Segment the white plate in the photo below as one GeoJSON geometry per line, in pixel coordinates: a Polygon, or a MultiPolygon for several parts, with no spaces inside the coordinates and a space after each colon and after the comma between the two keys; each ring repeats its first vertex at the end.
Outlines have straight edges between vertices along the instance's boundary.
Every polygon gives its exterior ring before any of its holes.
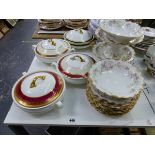
{"type": "Polygon", "coordinates": [[[134,49],[129,46],[125,45],[117,44],[105,42],[101,42],[97,44],[96,44],[93,49],[93,54],[94,52],[95,56],[101,60],[104,59],[108,59],[119,60],[129,62],[133,61],[134,57],[135,54],[134,49]]]}
{"type": "Polygon", "coordinates": [[[139,72],[138,73],[137,69],[128,63],[122,61],[108,60],[103,60],[98,62],[94,65],[92,67],[90,70],[89,74],[89,78],[92,82],[92,84],[96,91],[97,92],[100,94],[104,94],[118,98],[131,98],[138,94],[143,88],[143,78],[139,72]]]}

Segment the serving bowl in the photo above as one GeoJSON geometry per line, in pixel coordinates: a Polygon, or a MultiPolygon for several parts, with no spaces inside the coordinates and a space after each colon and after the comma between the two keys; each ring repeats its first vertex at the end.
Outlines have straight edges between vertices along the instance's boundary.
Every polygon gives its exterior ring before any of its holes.
{"type": "Polygon", "coordinates": [[[109,42],[100,42],[98,43],[94,46],[92,52],[93,50],[94,55],[99,59],[101,60],[106,59],[118,60],[125,61],[131,63],[134,59],[135,54],[134,49],[129,46],[125,45],[118,44],[109,42]]]}
{"type": "Polygon", "coordinates": [[[65,88],[66,90],[65,82],[62,76],[59,74],[55,72],[49,71],[35,71],[37,72],[28,73],[22,76],[14,85],[12,91],[12,97],[15,104],[20,108],[25,111],[32,113],[41,113],[46,112],[52,109],[57,106],[60,107],[62,104],[61,100],[62,100],[64,94],[65,88]]]}
{"type": "Polygon", "coordinates": [[[54,64],[56,67],[56,68],[62,75],[68,83],[77,84],[82,84],[86,83],[89,71],[92,66],[96,61],[93,57],[87,54],[80,53],[76,52],[68,54],[66,54],[60,57],[56,64],[55,62],[54,64]]]}
{"type": "Polygon", "coordinates": [[[44,63],[51,63],[57,59],[59,55],[60,56],[62,54],[71,52],[74,49],[72,49],[70,44],[65,40],[61,39],[50,39],[46,40],[43,40],[38,43],[38,44],[33,46],[33,49],[38,60],[39,60],[44,63]]]}
{"type": "Polygon", "coordinates": [[[100,21],[99,25],[102,30],[107,33],[110,38],[110,40],[114,40],[113,41],[118,43],[129,44],[130,42],[132,43],[136,38],[136,40],[142,37],[143,36],[143,32],[141,28],[138,24],[123,20],[120,20],[116,19],[118,20],[106,20],[100,21]]]}

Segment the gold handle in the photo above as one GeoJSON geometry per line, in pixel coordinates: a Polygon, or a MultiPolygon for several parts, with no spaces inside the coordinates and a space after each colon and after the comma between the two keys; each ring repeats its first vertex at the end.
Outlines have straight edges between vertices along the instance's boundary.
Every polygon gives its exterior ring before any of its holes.
{"type": "Polygon", "coordinates": [[[77,32],[78,30],[80,34],[84,34],[83,33],[82,29],[76,29],[77,32]]]}
{"type": "Polygon", "coordinates": [[[36,76],[33,80],[30,85],[30,88],[32,88],[36,87],[36,82],[39,78],[43,80],[45,80],[46,76],[36,76]]]}
{"type": "Polygon", "coordinates": [[[85,60],[81,57],[77,55],[69,59],[74,60],[76,60],[76,58],[79,58],[81,62],[85,62],[85,60]]]}
{"type": "Polygon", "coordinates": [[[51,42],[51,45],[56,46],[56,42],[54,40],[50,39],[49,38],[49,42],[51,42]]]}

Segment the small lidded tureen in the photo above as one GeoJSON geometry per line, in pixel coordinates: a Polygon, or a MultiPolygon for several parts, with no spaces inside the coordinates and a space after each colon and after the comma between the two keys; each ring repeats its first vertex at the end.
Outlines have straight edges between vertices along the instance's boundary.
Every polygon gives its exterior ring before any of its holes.
{"type": "Polygon", "coordinates": [[[60,39],[47,39],[49,40],[44,40],[40,42],[36,45],[34,49],[35,53],[35,54],[40,61],[47,63],[51,63],[56,58],[60,55],[71,51],[71,47],[69,43],[67,41],[60,39]]]}
{"type": "Polygon", "coordinates": [[[63,76],[67,82],[75,84],[81,84],[85,83],[88,76],[88,73],[93,64],[96,62],[94,58],[86,54],[77,53],[73,53],[71,54],[67,54],[61,57],[58,61],[57,65],[57,69],[63,76]]]}
{"type": "Polygon", "coordinates": [[[65,82],[62,77],[62,76],[57,73],[48,71],[36,71],[38,72],[33,72],[25,75],[18,80],[15,84],[12,90],[12,97],[17,106],[22,109],[28,112],[32,112],[37,113],[48,111],[52,109],[54,105],[58,105],[56,104],[61,102],[60,101],[64,92],[65,88],[65,82]]]}
{"type": "Polygon", "coordinates": [[[64,39],[68,41],[73,47],[78,49],[79,48],[85,48],[89,46],[92,42],[94,38],[94,37],[89,31],[82,29],[73,29],[75,30],[71,30],[65,33],[64,35],[64,39]]]}

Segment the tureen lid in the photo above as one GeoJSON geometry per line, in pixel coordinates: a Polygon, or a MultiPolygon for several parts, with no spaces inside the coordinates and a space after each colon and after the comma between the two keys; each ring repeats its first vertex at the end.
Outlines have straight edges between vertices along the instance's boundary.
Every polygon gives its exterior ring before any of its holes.
{"type": "Polygon", "coordinates": [[[50,39],[48,40],[44,40],[38,43],[37,48],[36,46],[36,50],[37,54],[38,54],[45,57],[51,57],[59,55],[64,53],[71,49],[71,48],[70,44],[66,41],[61,39],[50,39]]]}
{"type": "Polygon", "coordinates": [[[91,67],[96,61],[90,56],[86,54],[75,53],[73,54],[69,54],[62,57],[58,62],[58,68],[61,73],[66,76],[72,78],[86,78],[89,71],[91,67]]]}
{"type": "Polygon", "coordinates": [[[73,29],[75,30],[71,30],[64,35],[65,39],[69,41],[76,42],[81,42],[81,43],[90,41],[93,37],[93,36],[89,31],[81,29],[73,29]]]}
{"type": "Polygon", "coordinates": [[[102,42],[98,43],[98,44],[94,46],[93,51],[93,52],[96,56],[97,57],[100,59],[109,59],[118,60],[125,61],[129,62],[133,60],[134,58],[135,53],[133,48],[129,47],[131,46],[124,45],[108,42],[102,42]]]}
{"type": "Polygon", "coordinates": [[[133,97],[139,93],[142,90],[143,86],[143,78],[139,72],[137,71],[135,67],[134,67],[130,64],[122,61],[110,60],[103,60],[98,62],[94,65],[92,67],[90,70],[89,74],[89,78],[92,82],[93,85],[99,92],[104,93],[110,96],[112,96],[118,98],[128,98],[133,97]]]}
{"type": "Polygon", "coordinates": [[[60,75],[57,74],[53,72],[45,71],[41,71],[39,72],[34,72],[27,75],[19,79],[16,83],[13,91],[15,100],[21,105],[27,107],[34,108],[44,106],[49,104],[56,100],[61,94],[63,90],[64,86],[64,82],[60,75]]]}

